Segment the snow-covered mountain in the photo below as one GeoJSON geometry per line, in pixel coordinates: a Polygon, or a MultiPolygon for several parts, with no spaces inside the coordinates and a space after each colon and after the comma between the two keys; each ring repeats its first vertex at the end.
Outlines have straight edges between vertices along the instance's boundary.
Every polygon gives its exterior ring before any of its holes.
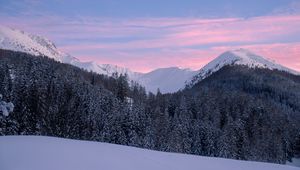
{"type": "Polygon", "coordinates": [[[171,67],[169,68],[163,68],[157,69],[148,73],[142,74],[137,80],[140,84],[147,85],[147,90],[152,91],[150,92],[156,93],[158,88],[160,89],[160,92],[165,93],[170,93],[175,92],[185,87],[185,82],[193,77],[197,72],[189,69],[183,69],[176,67],[171,67]]]}
{"type": "Polygon", "coordinates": [[[110,76],[116,72],[119,74],[127,74],[130,81],[131,80],[136,81],[142,85],[145,86],[146,90],[155,93],[159,87],[162,93],[175,92],[184,86],[185,81],[189,79],[197,73],[187,69],[182,69],[174,67],[154,70],[148,73],[140,73],[131,71],[130,69],[109,64],[99,64],[93,61],[89,62],[83,62],[76,58],[57,49],[54,43],[47,39],[40,36],[35,35],[31,34],[15,29],[9,28],[4,26],[0,26],[0,48],[3,49],[28,53],[33,55],[37,55],[46,56],[54,59],[60,62],[70,64],[84,69],[90,71],[110,76]]]}
{"type": "Polygon", "coordinates": [[[299,170],[300,168],[286,165],[275,164],[259,162],[246,161],[218,158],[199,156],[183,154],[154,151],[119,145],[105,143],[84,141],[66,139],[50,137],[36,136],[0,136],[0,167],[4,170],[89,170],[147,170],[197,170],[201,169],[218,170],[295,170],[299,170]]]}
{"type": "Polygon", "coordinates": [[[147,73],[134,72],[127,68],[121,67],[115,65],[107,64],[98,64],[95,62],[82,62],[77,59],[70,62],[65,62],[81,68],[101,74],[112,76],[112,74],[116,72],[119,74],[127,74],[129,79],[139,83],[145,87],[147,91],[155,94],[159,88],[161,93],[170,93],[175,92],[185,87],[185,82],[193,77],[197,72],[189,69],[183,69],[176,67],[164,68],[160,68],[147,73]]]}
{"type": "Polygon", "coordinates": [[[112,73],[124,74],[122,75],[127,74],[129,79],[130,80],[135,80],[143,73],[133,72],[127,68],[116,66],[118,65],[106,64],[99,64],[93,61],[87,62],[83,62],[77,59],[75,60],[70,61],[72,62],[64,62],[81,68],[82,68],[88,71],[97,72],[95,73],[111,76],[114,74],[112,73]]]}
{"type": "Polygon", "coordinates": [[[227,65],[243,65],[247,66],[251,68],[266,68],[272,70],[276,69],[277,70],[285,71],[294,74],[299,74],[299,72],[297,72],[281,65],[276,63],[276,62],[258,55],[245,49],[240,48],[240,49],[233,50],[229,51],[223,53],[212,61],[210,62],[198,71],[196,75],[189,81],[188,80],[186,85],[191,86],[207,77],[218,70],[227,65]]]}
{"type": "Polygon", "coordinates": [[[57,49],[54,43],[47,39],[43,37],[31,34],[15,29],[9,28],[4,26],[0,26],[0,48],[3,49],[28,53],[34,55],[46,56],[54,59],[60,62],[71,64],[89,71],[93,71],[98,73],[107,75],[111,76],[113,73],[118,72],[119,74],[123,74],[127,73],[130,77],[134,77],[137,75],[128,69],[108,64],[98,64],[95,62],[83,62],[76,58],[57,49]]]}
{"type": "Polygon", "coordinates": [[[67,55],[57,50],[56,46],[49,40],[45,38],[27,33],[23,31],[2,26],[0,26],[0,48],[3,49],[28,53],[34,55],[38,55],[47,56],[61,62],[65,58],[67,58],[67,55]]]}
{"type": "Polygon", "coordinates": [[[31,34],[15,29],[9,28],[4,26],[0,26],[0,48],[27,53],[34,55],[40,55],[49,57],[61,62],[71,64],[89,71],[110,76],[116,72],[119,74],[127,74],[129,79],[137,82],[145,87],[147,91],[156,93],[158,88],[159,88],[162,93],[172,93],[184,88],[186,85],[191,86],[201,80],[222,68],[223,66],[235,64],[240,65],[246,65],[250,67],[256,67],[283,70],[295,74],[299,74],[299,73],[276,63],[270,60],[255,54],[245,49],[239,49],[225,52],[209,63],[198,71],[193,71],[189,69],[182,69],[177,67],[163,68],[157,69],[147,73],[134,72],[127,68],[109,64],[99,64],[95,62],[83,62],[76,58],[57,49],[54,43],[43,37],[31,34]]]}

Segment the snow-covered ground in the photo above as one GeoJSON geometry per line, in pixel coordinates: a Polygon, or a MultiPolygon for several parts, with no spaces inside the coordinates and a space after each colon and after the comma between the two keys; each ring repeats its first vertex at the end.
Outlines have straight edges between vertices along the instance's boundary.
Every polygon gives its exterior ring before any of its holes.
{"type": "Polygon", "coordinates": [[[287,161],[289,162],[286,162],[287,165],[296,166],[296,167],[300,167],[300,158],[293,158],[291,162],[287,161]]]}
{"type": "Polygon", "coordinates": [[[0,169],[3,170],[202,170],[200,169],[209,170],[300,170],[300,168],[285,165],[281,165],[266,163],[242,161],[233,160],[180,154],[160,152],[118,145],[103,143],[64,139],[60,138],[36,136],[2,136],[0,139],[0,169]]]}

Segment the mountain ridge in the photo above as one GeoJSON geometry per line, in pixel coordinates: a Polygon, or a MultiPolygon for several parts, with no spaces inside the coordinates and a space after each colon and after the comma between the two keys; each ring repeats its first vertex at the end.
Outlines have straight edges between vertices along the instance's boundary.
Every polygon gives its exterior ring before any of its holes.
{"type": "Polygon", "coordinates": [[[60,62],[70,64],[86,70],[95,72],[99,74],[103,74],[111,77],[113,73],[124,74],[128,75],[129,80],[135,81],[139,83],[145,87],[148,92],[156,93],[157,89],[161,89],[161,93],[166,93],[175,92],[180,89],[184,87],[185,80],[191,77],[189,74],[181,80],[173,79],[171,83],[166,81],[171,79],[164,79],[164,77],[169,75],[174,72],[174,68],[176,68],[176,73],[175,77],[180,77],[186,73],[194,74],[193,70],[183,69],[177,67],[161,68],[167,72],[163,73],[159,73],[159,69],[151,71],[147,73],[143,73],[131,71],[129,68],[121,67],[111,64],[99,64],[93,61],[84,62],[66,53],[60,51],[55,45],[55,44],[48,39],[43,37],[27,33],[23,31],[3,26],[0,26],[0,48],[15,51],[23,52],[37,56],[37,55],[46,56],[60,62]],[[155,85],[151,84],[152,81],[159,78],[159,82],[155,85]],[[169,86],[175,84],[175,86],[169,86]]]}
{"type": "Polygon", "coordinates": [[[0,48],[3,49],[28,53],[36,56],[39,55],[50,57],[60,62],[70,64],[89,71],[92,71],[96,73],[111,76],[115,73],[122,74],[127,74],[130,81],[134,81],[145,87],[148,92],[156,93],[158,89],[163,93],[172,93],[185,88],[193,86],[196,83],[202,80],[226,65],[246,65],[251,68],[255,67],[283,70],[297,75],[300,73],[298,72],[283,66],[263,57],[253,53],[245,49],[237,49],[224,52],[213,60],[200,69],[196,71],[176,67],[160,68],[151,71],[147,73],[134,72],[128,68],[120,67],[116,65],[108,64],[99,64],[93,61],[84,62],[66,53],[60,51],[53,42],[46,38],[40,36],[27,33],[23,31],[3,26],[0,26],[0,48]]]}

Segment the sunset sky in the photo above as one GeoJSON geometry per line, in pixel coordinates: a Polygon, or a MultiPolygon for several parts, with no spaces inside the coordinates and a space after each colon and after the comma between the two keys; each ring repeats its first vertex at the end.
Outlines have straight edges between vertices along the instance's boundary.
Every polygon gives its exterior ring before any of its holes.
{"type": "Polygon", "coordinates": [[[197,70],[221,53],[227,50],[239,48],[245,48],[263,56],[270,58],[281,64],[296,70],[300,71],[300,0],[253,0],[249,1],[241,0],[125,0],[87,0],[83,1],[77,0],[0,0],[0,23],[4,25],[47,37],[55,43],[58,48],[84,61],[94,60],[100,63],[109,63],[130,68],[135,71],[147,72],[156,68],[175,66],[197,70]]]}

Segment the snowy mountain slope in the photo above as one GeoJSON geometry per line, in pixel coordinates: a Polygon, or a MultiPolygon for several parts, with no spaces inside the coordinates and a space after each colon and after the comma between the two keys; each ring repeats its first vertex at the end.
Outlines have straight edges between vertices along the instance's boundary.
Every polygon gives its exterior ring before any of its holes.
{"type": "Polygon", "coordinates": [[[67,55],[57,50],[56,46],[49,40],[45,38],[27,33],[22,31],[2,26],[0,26],[0,48],[3,49],[28,53],[34,55],[38,55],[47,56],[56,60],[62,62],[62,58],[65,58],[67,55]]]}
{"type": "Polygon", "coordinates": [[[28,53],[34,55],[40,55],[49,57],[61,62],[71,64],[87,70],[96,72],[100,74],[105,74],[111,76],[113,72],[118,72],[119,74],[123,74],[127,73],[130,76],[134,77],[135,73],[132,72],[128,69],[120,67],[114,65],[104,64],[98,64],[94,62],[82,62],[78,59],[60,51],[56,47],[53,42],[43,37],[31,34],[15,29],[9,28],[4,26],[0,26],[0,48],[3,49],[28,53]]]}
{"type": "Polygon", "coordinates": [[[47,39],[40,36],[33,35],[16,29],[9,28],[4,26],[0,26],[0,48],[10,50],[28,53],[34,55],[40,55],[49,57],[54,59],[60,62],[71,64],[78,67],[82,68],[86,70],[110,76],[114,73],[123,74],[127,74],[130,81],[131,80],[136,81],[145,87],[147,91],[152,91],[150,92],[156,93],[158,88],[160,88],[162,93],[169,92],[175,92],[184,86],[184,82],[192,77],[196,73],[187,69],[171,68],[160,69],[147,73],[142,73],[134,72],[127,68],[120,67],[115,65],[107,64],[99,64],[93,61],[89,62],[83,62],[76,58],[68,54],[62,52],[57,49],[53,42],[47,39]]]}
{"type": "Polygon", "coordinates": [[[229,51],[222,53],[222,54],[199,70],[197,74],[189,81],[187,83],[188,86],[191,86],[212,74],[222,68],[223,66],[228,65],[245,65],[251,68],[266,68],[272,70],[277,69],[275,70],[280,70],[288,72],[294,74],[299,74],[299,73],[295,71],[276,63],[275,62],[253,53],[245,49],[238,49],[230,51],[229,51]]]}
{"type": "Polygon", "coordinates": [[[69,62],[64,62],[78,67],[81,68],[85,69],[85,70],[94,72],[100,74],[111,76],[114,74],[112,73],[124,74],[122,75],[127,74],[129,79],[130,80],[136,80],[142,73],[133,72],[127,68],[120,67],[116,65],[106,64],[97,64],[97,63],[92,61],[90,62],[82,62],[78,60],[73,60],[69,62]]]}
{"type": "Polygon", "coordinates": [[[145,87],[147,91],[156,94],[158,87],[161,93],[170,93],[175,92],[185,87],[185,82],[193,77],[197,72],[187,69],[181,69],[177,67],[163,68],[157,69],[147,73],[134,72],[127,68],[121,67],[115,65],[107,64],[98,64],[94,62],[81,62],[78,60],[74,60],[68,63],[86,70],[95,72],[101,74],[112,76],[112,74],[116,72],[119,74],[127,74],[129,79],[134,81],[145,87]]]}
{"type": "Polygon", "coordinates": [[[186,80],[190,79],[198,72],[187,69],[181,69],[177,67],[171,67],[169,68],[163,68],[157,69],[148,73],[141,75],[137,80],[140,84],[147,85],[147,90],[153,92],[151,93],[156,93],[158,88],[159,88],[161,93],[170,93],[175,92],[185,87],[185,84],[186,80]]]}
{"type": "Polygon", "coordinates": [[[125,146],[104,143],[83,141],[50,137],[34,136],[2,136],[0,139],[0,169],[11,170],[82,170],[97,170],[101,169],[106,170],[188,170],[197,170],[201,169],[214,170],[272,170],[299,170],[300,168],[284,165],[256,162],[232,160],[228,159],[206,157],[182,154],[170,153],[154,151],[125,146]]]}

